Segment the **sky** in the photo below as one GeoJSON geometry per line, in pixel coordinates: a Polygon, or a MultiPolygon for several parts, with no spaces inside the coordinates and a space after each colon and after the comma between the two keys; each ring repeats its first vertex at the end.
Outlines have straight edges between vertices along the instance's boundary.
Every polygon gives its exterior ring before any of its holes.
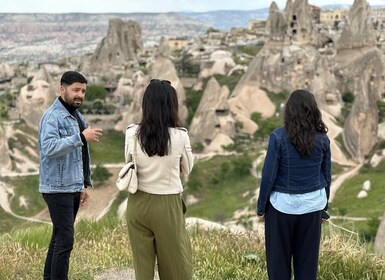
{"type": "MultiPolygon", "coordinates": [[[[251,10],[269,7],[272,1],[268,0],[12,0],[8,1],[2,0],[3,3],[0,6],[0,13],[68,13],[72,12],[89,13],[112,13],[117,12],[122,13],[145,12],[175,12],[182,11],[203,12],[217,10],[251,10]]],[[[321,6],[331,4],[343,4],[352,5],[355,0],[308,0],[309,3],[317,6],[321,6]]],[[[385,0],[367,0],[370,5],[385,5],[385,0]]],[[[284,9],[287,0],[275,0],[280,9],[284,9]]]]}

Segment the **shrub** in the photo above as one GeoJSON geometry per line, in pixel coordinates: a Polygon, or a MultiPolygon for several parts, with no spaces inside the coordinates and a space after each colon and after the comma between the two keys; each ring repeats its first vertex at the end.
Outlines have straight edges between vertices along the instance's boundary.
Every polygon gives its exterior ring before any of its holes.
{"type": "Polygon", "coordinates": [[[103,100],[106,98],[107,94],[107,92],[103,86],[99,85],[88,85],[86,91],[86,100],[91,102],[92,101],[99,99],[103,100]]]}
{"type": "Polygon", "coordinates": [[[101,183],[109,179],[112,175],[108,170],[108,169],[104,167],[101,163],[98,163],[94,169],[92,171],[92,179],[97,182],[100,183],[101,183]]]}
{"type": "Polygon", "coordinates": [[[343,102],[348,103],[353,103],[353,102],[355,98],[353,93],[349,92],[345,92],[344,94],[343,92],[342,98],[343,102]]]}

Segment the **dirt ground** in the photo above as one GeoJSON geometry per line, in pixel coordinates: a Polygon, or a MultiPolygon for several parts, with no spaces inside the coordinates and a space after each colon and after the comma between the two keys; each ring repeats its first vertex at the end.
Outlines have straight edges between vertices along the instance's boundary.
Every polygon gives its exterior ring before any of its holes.
{"type": "MultiPolygon", "coordinates": [[[[100,185],[94,183],[94,188],[88,188],[87,191],[89,195],[89,200],[85,205],[80,208],[77,216],[77,220],[84,219],[97,220],[101,218],[102,216],[108,212],[109,208],[115,199],[119,192],[115,185],[116,177],[120,169],[118,168],[109,168],[109,170],[112,175],[109,180],[100,185]]],[[[49,213],[47,208],[41,212],[34,217],[39,220],[50,221],[49,213]]]]}

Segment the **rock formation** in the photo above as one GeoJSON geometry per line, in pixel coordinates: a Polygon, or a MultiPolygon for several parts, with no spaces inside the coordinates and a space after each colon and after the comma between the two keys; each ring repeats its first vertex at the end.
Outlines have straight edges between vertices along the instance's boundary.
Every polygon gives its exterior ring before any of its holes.
{"type": "Polygon", "coordinates": [[[282,41],[284,40],[287,26],[284,16],[279,10],[277,4],[273,1],[270,6],[269,13],[266,24],[266,31],[271,40],[278,41],[282,41]]]}
{"type": "Polygon", "coordinates": [[[301,42],[307,43],[312,42],[313,38],[314,24],[314,20],[307,0],[296,0],[293,2],[292,0],[288,0],[285,9],[286,20],[287,26],[287,31],[286,31],[290,41],[301,42]]]}
{"type": "Polygon", "coordinates": [[[151,66],[150,75],[150,79],[154,79],[169,80],[174,88],[176,89],[178,97],[179,109],[179,115],[182,121],[186,121],[188,113],[187,108],[185,104],[186,97],[184,88],[179,77],[174,64],[168,56],[169,50],[165,43],[161,41],[160,43],[160,47],[156,56],[155,60],[151,66]]]}
{"type": "Polygon", "coordinates": [[[141,33],[141,29],[138,23],[130,20],[126,22],[118,18],[109,20],[109,26],[107,35],[101,41],[89,61],[84,67],[83,71],[88,73],[97,72],[102,73],[103,71],[110,72],[113,70],[122,71],[126,68],[137,64],[138,56],[143,47],[141,33]]]}
{"type": "Polygon", "coordinates": [[[0,79],[13,77],[15,72],[12,66],[7,63],[0,63],[0,79]]]}
{"type": "MultiPolygon", "coordinates": [[[[375,40],[373,28],[369,20],[369,10],[365,0],[356,0],[351,11],[349,21],[342,33],[351,35],[343,35],[337,43],[339,47],[336,55],[321,54],[316,47],[314,20],[307,0],[288,0],[285,10],[287,30],[278,29],[285,27],[282,23],[273,28],[272,22],[275,17],[277,22],[281,22],[277,7],[274,2],[270,8],[268,30],[270,39],[250,64],[246,72],[230,97],[236,97],[253,87],[258,87],[276,93],[284,91],[290,92],[299,88],[307,89],[313,93],[321,110],[333,117],[340,117],[344,104],[342,100],[342,94],[349,92],[353,93],[355,98],[350,114],[346,120],[343,135],[344,142],[347,149],[354,161],[359,162],[369,153],[377,142],[378,115],[376,101],[384,97],[385,79],[385,60],[383,54],[374,45],[375,40]],[[279,35],[285,33],[292,38],[281,41],[279,35]],[[354,38],[357,43],[353,44],[350,38],[354,38]]],[[[333,145],[337,154],[341,155],[339,162],[346,162],[346,158],[342,154],[337,145],[333,145]]]]}
{"type": "Polygon", "coordinates": [[[344,141],[347,149],[355,161],[361,162],[377,143],[378,113],[376,102],[384,96],[385,78],[385,60],[383,55],[380,50],[375,47],[376,40],[373,26],[370,21],[370,11],[366,0],[356,0],[350,11],[349,18],[349,22],[345,26],[339,41],[337,43],[336,70],[338,82],[342,92],[350,92],[354,94],[355,98],[351,112],[345,123],[344,132],[344,141]]]}
{"type": "Polygon", "coordinates": [[[0,173],[3,174],[11,170],[12,163],[9,155],[9,149],[6,135],[2,126],[0,126],[0,173]]]}
{"type": "Polygon", "coordinates": [[[384,214],[376,234],[374,247],[376,252],[377,253],[381,255],[385,255],[385,214],[384,214]]]}
{"type": "Polygon", "coordinates": [[[132,123],[136,123],[140,122],[141,118],[141,111],[142,99],[145,88],[147,86],[148,78],[140,71],[134,73],[130,79],[124,78],[121,79],[122,81],[118,83],[118,87],[116,91],[124,94],[125,98],[125,106],[121,108],[122,120],[117,123],[115,127],[116,130],[124,131],[128,125],[132,123]],[[123,85],[123,81],[128,81],[126,85],[123,85]]]}
{"type": "Polygon", "coordinates": [[[228,102],[229,91],[226,85],[221,87],[215,78],[213,76],[208,82],[195,115],[190,126],[189,133],[190,134],[192,143],[202,143],[205,147],[206,152],[214,151],[219,152],[223,151],[222,145],[228,145],[233,143],[232,137],[235,135],[235,121],[230,112],[228,102]]]}
{"type": "Polygon", "coordinates": [[[22,118],[26,121],[27,124],[37,130],[41,116],[46,109],[51,105],[55,98],[58,92],[59,86],[57,82],[50,85],[47,81],[42,80],[38,80],[28,84],[21,88],[20,95],[18,101],[18,108],[22,118]]]}
{"type": "Polygon", "coordinates": [[[265,91],[264,91],[259,87],[258,83],[251,81],[243,82],[240,86],[235,89],[232,96],[228,101],[231,111],[235,119],[242,125],[239,129],[242,133],[252,134],[258,129],[258,125],[250,119],[252,113],[257,112],[261,113],[263,118],[267,118],[273,116],[276,110],[275,106],[267,96],[265,91]]]}
{"type": "Polygon", "coordinates": [[[46,69],[44,66],[41,66],[38,72],[34,75],[32,81],[30,82],[35,82],[39,80],[41,80],[45,81],[50,84],[54,82],[54,81],[51,75],[46,69]]]}
{"type": "Polygon", "coordinates": [[[350,49],[365,47],[372,47],[376,46],[376,35],[372,20],[370,17],[370,10],[368,2],[365,0],[355,0],[353,5],[349,13],[349,19],[345,25],[339,40],[337,44],[337,50],[350,49]]]}
{"type": "Polygon", "coordinates": [[[218,50],[211,53],[209,60],[202,63],[200,75],[198,75],[202,78],[206,78],[212,76],[216,74],[225,75],[227,75],[228,71],[236,65],[232,57],[232,53],[228,51],[220,50],[218,50]]]}

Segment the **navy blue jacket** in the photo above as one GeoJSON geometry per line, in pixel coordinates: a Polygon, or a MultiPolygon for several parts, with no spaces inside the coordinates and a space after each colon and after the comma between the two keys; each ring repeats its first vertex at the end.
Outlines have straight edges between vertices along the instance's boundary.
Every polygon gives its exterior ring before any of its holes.
{"type": "MultiPolygon", "coordinates": [[[[316,134],[315,146],[313,148],[311,157],[301,157],[301,156],[287,137],[284,128],[278,128],[271,133],[266,156],[262,172],[262,176],[258,201],[257,212],[259,216],[265,213],[265,208],[272,191],[293,194],[300,194],[314,191],[325,188],[328,200],[330,195],[331,173],[331,163],[330,142],[326,134],[320,133],[316,134]]],[[[326,204],[325,210],[328,208],[326,204]]]]}

